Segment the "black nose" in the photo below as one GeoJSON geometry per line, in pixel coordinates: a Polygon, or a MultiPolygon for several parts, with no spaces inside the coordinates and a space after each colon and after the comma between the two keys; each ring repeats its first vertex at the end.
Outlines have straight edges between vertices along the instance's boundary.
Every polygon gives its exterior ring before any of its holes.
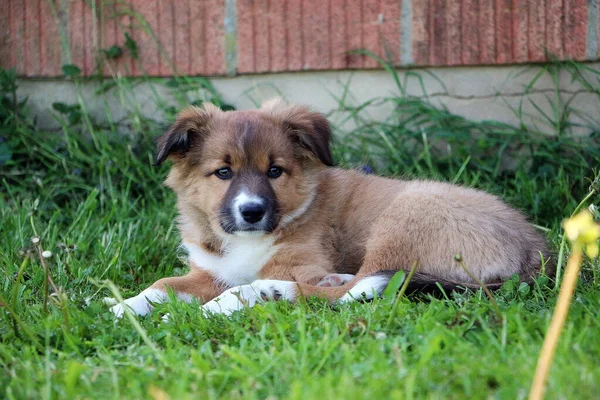
{"type": "Polygon", "coordinates": [[[266,208],[263,204],[257,203],[249,203],[240,206],[239,208],[242,216],[245,221],[252,224],[259,222],[262,219],[266,212],[266,208]]]}

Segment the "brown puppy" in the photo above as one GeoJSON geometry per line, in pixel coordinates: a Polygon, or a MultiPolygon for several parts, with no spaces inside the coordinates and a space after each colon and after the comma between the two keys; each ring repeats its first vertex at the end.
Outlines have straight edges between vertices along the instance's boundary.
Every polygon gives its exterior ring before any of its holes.
{"type": "MultiPolygon", "coordinates": [[[[371,297],[382,292],[394,271],[410,268],[418,260],[418,272],[412,282],[416,288],[438,283],[449,290],[458,285],[476,287],[475,283],[453,258],[460,253],[469,269],[482,281],[497,286],[506,278],[518,273],[526,281],[537,275],[547,254],[545,240],[520,213],[493,196],[480,191],[439,182],[394,180],[333,168],[329,145],[331,133],[328,121],[321,115],[304,108],[273,100],[259,110],[223,112],[209,103],[202,108],[191,107],[181,112],[173,126],[158,141],[157,165],[169,158],[174,163],[165,183],[177,193],[182,244],[189,254],[190,273],[186,276],[161,279],[138,295],[123,302],[141,316],[152,309],[151,303],[165,300],[168,286],[183,300],[199,298],[207,311],[228,313],[267,299],[295,300],[299,296],[320,296],[332,300],[348,301],[365,295],[371,297]]],[[[110,310],[122,316],[124,304],[117,304],[110,310]]]]}

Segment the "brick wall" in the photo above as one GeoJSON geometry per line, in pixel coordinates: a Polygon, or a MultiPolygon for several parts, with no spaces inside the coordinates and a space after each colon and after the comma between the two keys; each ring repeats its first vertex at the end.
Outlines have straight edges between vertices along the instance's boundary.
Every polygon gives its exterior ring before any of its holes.
{"type": "Polygon", "coordinates": [[[561,59],[598,60],[598,29],[600,25],[597,0],[269,0],[0,0],[0,67],[14,67],[22,77],[60,77],[62,64],[76,64],[84,75],[109,74],[168,76],[175,72],[184,75],[224,75],[287,71],[376,68],[377,62],[362,55],[348,54],[349,49],[366,49],[400,66],[434,66],[508,64],[545,61],[550,55],[561,59]],[[127,49],[118,59],[108,60],[102,51],[114,45],[124,47],[126,32],[138,46],[138,60],[127,49]]]}

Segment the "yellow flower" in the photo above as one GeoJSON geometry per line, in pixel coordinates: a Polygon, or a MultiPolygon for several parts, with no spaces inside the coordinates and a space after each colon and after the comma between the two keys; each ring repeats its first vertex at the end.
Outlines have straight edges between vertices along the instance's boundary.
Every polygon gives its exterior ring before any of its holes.
{"type": "Polygon", "coordinates": [[[575,216],[562,222],[567,237],[571,242],[584,248],[587,255],[592,258],[597,257],[599,252],[598,244],[598,240],[600,237],[600,226],[594,220],[592,215],[589,211],[585,210],[575,216]]]}
{"type": "Polygon", "coordinates": [[[591,258],[595,258],[598,256],[599,250],[598,244],[597,243],[595,244],[588,244],[585,249],[586,254],[591,258]]]}

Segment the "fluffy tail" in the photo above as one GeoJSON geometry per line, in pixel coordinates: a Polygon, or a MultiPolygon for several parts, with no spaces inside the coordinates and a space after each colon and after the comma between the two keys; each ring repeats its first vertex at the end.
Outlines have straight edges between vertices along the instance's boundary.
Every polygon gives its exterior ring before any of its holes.
{"type": "MultiPolygon", "coordinates": [[[[449,293],[455,290],[464,289],[469,289],[476,290],[480,288],[480,285],[476,283],[467,283],[437,278],[425,273],[415,272],[407,287],[407,294],[418,292],[421,293],[440,293],[441,291],[449,293]]],[[[374,276],[382,276],[387,278],[388,283],[397,271],[392,270],[378,271],[374,276]]],[[[498,290],[505,282],[484,283],[490,290],[498,290]]]]}
{"type": "MultiPolygon", "coordinates": [[[[349,282],[342,286],[336,287],[320,287],[304,284],[298,284],[298,296],[305,297],[315,296],[328,299],[333,302],[338,301],[344,302],[362,298],[370,299],[383,293],[392,278],[398,270],[383,270],[367,276],[358,276],[349,282]]],[[[476,290],[480,288],[479,284],[458,282],[439,278],[420,272],[416,272],[409,282],[406,293],[427,293],[434,294],[449,293],[455,290],[466,289],[476,290]]],[[[503,284],[503,282],[485,283],[490,290],[498,290],[503,284]]]]}

